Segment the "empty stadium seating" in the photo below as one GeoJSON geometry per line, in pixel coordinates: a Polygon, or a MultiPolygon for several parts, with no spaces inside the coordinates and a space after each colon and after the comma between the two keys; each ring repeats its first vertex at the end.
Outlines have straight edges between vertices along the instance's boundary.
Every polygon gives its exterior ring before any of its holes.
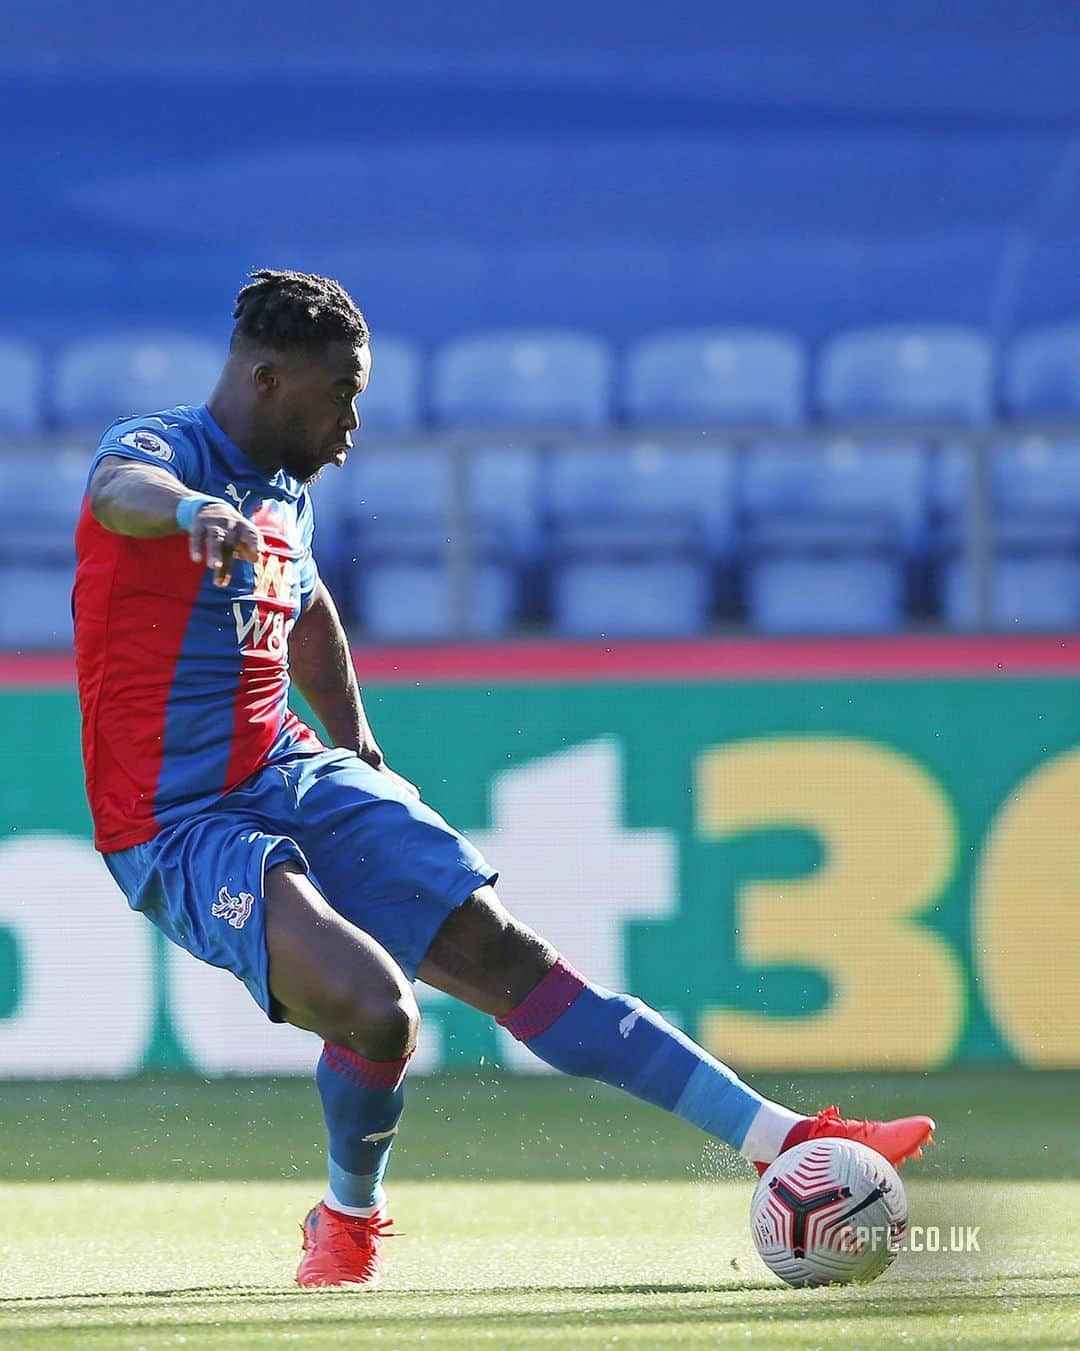
{"type": "Polygon", "coordinates": [[[201,404],[210,394],[221,371],[222,353],[218,346],[208,341],[176,333],[129,333],[86,337],[67,346],[57,358],[51,413],[54,424],[64,430],[100,429],[119,417],[185,404],[201,404]]]}
{"type": "Polygon", "coordinates": [[[1029,331],[1016,340],[1009,351],[1005,370],[1004,395],[1007,408],[1015,416],[1021,418],[1080,416],[1080,322],[1049,326],[1029,331]]]}
{"type": "Polygon", "coordinates": [[[0,498],[17,505],[0,537],[0,648],[68,649],[72,638],[70,600],[74,563],[73,535],[84,491],[89,458],[76,452],[55,453],[30,451],[0,454],[0,498]]]}
{"type": "Polygon", "coordinates": [[[745,516],[745,595],[750,623],[766,632],[884,632],[902,626],[912,563],[925,544],[928,507],[927,465],[924,449],[915,445],[867,446],[849,440],[825,444],[759,446],[749,450],[740,498],[745,516]]]}
{"type": "Polygon", "coordinates": [[[611,419],[612,359],[607,344],[589,335],[551,330],[520,330],[463,337],[446,345],[435,358],[432,380],[432,406],[436,421],[445,428],[524,427],[588,430],[605,428],[611,419]]]}
{"type": "Polygon", "coordinates": [[[420,356],[415,346],[404,340],[380,335],[372,340],[372,378],[363,396],[360,409],[362,425],[370,431],[413,432],[419,426],[421,418],[420,388],[421,368],[420,356]]]}
{"type": "Polygon", "coordinates": [[[543,480],[544,508],[548,532],[551,613],[556,630],[569,635],[675,633],[696,632],[707,623],[718,594],[718,582],[735,549],[735,463],[729,449],[715,446],[674,446],[644,442],[635,444],[600,446],[565,446],[550,455],[543,480]]]}
{"type": "Polygon", "coordinates": [[[0,436],[36,433],[41,427],[41,403],[42,391],[41,360],[37,349],[28,342],[12,339],[0,339],[0,436]]]}
{"type": "MultiPolygon", "coordinates": [[[[970,421],[979,437],[990,394],[988,350],[977,335],[927,324],[839,334],[823,352],[816,406],[838,420],[895,425],[897,436],[797,438],[807,413],[802,345],[784,334],[742,329],[662,330],[631,345],[621,361],[621,407],[642,429],[617,435],[610,426],[616,353],[595,337],[550,331],[499,333],[452,342],[431,361],[431,410],[447,429],[429,443],[403,441],[423,418],[426,372],[418,348],[392,337],[376,342],[373,384],[363,397],[361,448],[342,474],[329,469],[316,486],[316,558],[348,618],[373,640],[498,635],[538,622],[568,636],[686,634],[742,620],[765,632],[884,632],[925,620],[968,629],[985,621],[967,545],[973,459],[967,440],[938,447],[952,422],[970,421]],[[925,443],[901,439],[906,420],[939,428],[925,443]],[[773,442],[746,428],[771,422],[786,436],[773,442]]],[[[222,355],[215,345],[181,337],[127,334],[83,340],[61,348],[50,366],[32,345],[0,342],[0,368],[10,373],[0,392],[0,430],[17,439],[39,427],[41,386],[52,390],[54,432],[41,445],[58,491],[40,494],[41,452],[0,451],[0,489],[25,505],[0,552],[0,590],[34,599],[9,609],[0,643],[47,647],[67,644],[71,533],[88,452],[56,456],[49,447],[93,437],[118,411],[162,405],[206,394],[222,355]]],[[[996,433],[987,456],[991,547],[985,620],[998,629],[1065,629],[1080,621],[1080,441],[1062,436],[996,433]]],[[[1069,415],[1078,324],[1028,332],[1008,350],[1002,385],[1005,408],[1019,417],[1069,415]]]]}
{"type": "Polygon", "coordinates": [[[624,401],[629,420],[639,424],[691,424],[734,423],[799,426],[806,418],[806,361],[802,344],[790,334],[754,329],[700,329],[658,333],[642,339],[631,348],[626,361],[624,401]]]}
{"type": "Polygon", "coordinates": [[[826,345],[820,361],[818,405],[825,418],[836,421],[903,421],[946,422],[977,425],[990,419],[992,408],[992,365],[990,344],[980,332],[958,326],[925,324],[877,326],[852,330],[833,337],[826,345]]]}
{"type": "MultiPolygon", "coordinates": [[[[988,453],[986,478],[989,548],[987,594],[989,625],[1000,630],[1064,630],[1080,625],[1080,442],[1055,442],[1036,436],[994,445],[988,453]]],[[[974,459],[968,447],[945,447],[935,466],[933,496],[938,523],[940,611],[949,626],[969,629],[981,625],[979,587],[968,556],[968,516],[970,496],[977,488],[974,459]]]]}
{"type": "Polygon", "coordinates": [[[445,638],[460,630],[472,636],[494,636],[507,631],[518,616],[522,601],[522,571],[535,537],[534,463],[530,451],[508,448],[503,459],[491,454],[464,464],[464,518],[455,519],[455,460],[440,447],[418,446],[375,452],[360,457],[353,474],[343,478],[345,549],[359,564],[350,570],[352,589],[345,602],[369,637],[388,639],[445,638]]]}

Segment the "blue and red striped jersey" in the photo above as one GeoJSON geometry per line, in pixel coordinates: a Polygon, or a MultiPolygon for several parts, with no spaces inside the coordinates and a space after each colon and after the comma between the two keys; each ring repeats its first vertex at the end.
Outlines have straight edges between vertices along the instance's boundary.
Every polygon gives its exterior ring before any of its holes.
{"type": "Polygon", "coordinates": [[[73,599],[76,662],[87,789],[98,849],[110,853],[148,840],[166,826],[206,806],[282,753],[324,749],[318,737],[289,710],[288,637],[319,579],[311,550],[314,512],[303,484],[281,470],[269,477],[229,440],[205,407],[180,407],[115,423],[103,435],[89,473],[105,455],[115,455],[160,466],[194,490],[228,500],[260,527],[264,548],[257,563],[234,562],[230,584],[219,589],[204,565],[191,561],[185,534],[147,540],[112,533],[94,519],[85,500],[76,532],[77,563],[73,599]]]}

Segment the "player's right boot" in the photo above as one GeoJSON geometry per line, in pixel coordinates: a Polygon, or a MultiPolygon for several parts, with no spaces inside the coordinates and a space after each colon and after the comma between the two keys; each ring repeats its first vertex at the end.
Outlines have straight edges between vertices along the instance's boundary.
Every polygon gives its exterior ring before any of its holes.
{"type": "MultiPolygon", "coordinates": [[[[882,1155],[895,1167],[899,1167],[910,1158],[921,1158],[923,1148],[933,1143],[934,1120],[926,1116],[906,1117],[884,1122],[842,1118],[836,1106],[829,1106],[812,1117],[804,1118],[790,1130],[780,1150],[781,1154],[806,1140],[829,1137],[849,1139],[865,1145],[882,1155]]],[[[764,1175],[769,1163],[754,1162],[758,1173],[764,1175]]]]}
{"type": "Polygon", "coordinates": [[[354,1217],[332,1210],[321,1201],[308,1214],[303,1223],[303,1253],[296,1276],[297,1284],[302,1287],[332,1287],[373,1288],[379,1280],[384,1239],[392,1222],[382,1211],[369,1218],[354,1217]]]}

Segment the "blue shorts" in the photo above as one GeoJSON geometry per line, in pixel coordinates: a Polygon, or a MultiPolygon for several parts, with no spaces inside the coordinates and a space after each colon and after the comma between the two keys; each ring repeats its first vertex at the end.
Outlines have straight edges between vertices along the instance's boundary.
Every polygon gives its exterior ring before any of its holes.
{"type": "Polygon", "coordinates": [[[384,946],[411,980],[447,915],[497,875],[474,847],[425,804],[397,789],[392,781],[347,750],[281,757],[200,813],[127,850],[103,855],[107,866],[133,908],[145,914],[169,939],[204,961],[236,974],[271,1019],[281,1020],[269,990],[264,905],[265,876],[269,867],[291,860],[303,868],[333,908],[384,946]]]}

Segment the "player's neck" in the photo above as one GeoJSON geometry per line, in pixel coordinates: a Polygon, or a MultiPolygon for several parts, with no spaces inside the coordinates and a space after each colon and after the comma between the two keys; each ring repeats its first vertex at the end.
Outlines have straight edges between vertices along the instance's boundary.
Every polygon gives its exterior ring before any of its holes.
{"type": "Polygon", "coordinates": [[[239,450],[250,460],[255,467],[269,476],[275,473],[281,466],[277,455],[260,449],[258,436],[249,413],[232,399],[227,391],[219,384],[207,401],[208,410],[220,429],[239,450]]]}

